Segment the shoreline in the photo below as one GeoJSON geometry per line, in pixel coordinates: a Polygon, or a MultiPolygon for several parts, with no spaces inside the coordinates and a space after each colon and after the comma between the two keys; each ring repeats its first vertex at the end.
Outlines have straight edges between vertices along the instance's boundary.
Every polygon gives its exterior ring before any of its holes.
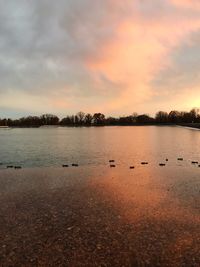
{"type": "Polygon", "coordinates": [[[60,125],[54,126],[50,127],[52,126],[11,126],[4,128],[4,127],[0,129],[47,129],[64,128],[94,128],[111,127],[129,127],[134,126],[132,127],[141,126],[176,126],[179,124],[161,124],[145,123],[143,124],[135,124],[113,125],[89,125],[91,126],[83,125],[68,125],[64,126],[60,125]]]}
{"type": "Polygon", "coordinates": [[[89,125],[91,126],[83,125],[64,125],[66,126],[58,125],[34,126],[16,126],[0,127],[0,130],[17,129],[47,129],[66,128],[93,128],[112,127],[132,127],[147,126],[170,127],[168,126],[175,127],[182,127],[187,128],[200,129],[200,123],[178,123],[174,124],[170,123],[145,123],[141,124],[135,124],[109,125],[89,125]]]}
{"type": "Polygon", "coordinates": [[[200,129],[200,123],[184,123],[182,124],[178,125],[185,128],[196,129],[200,129]]]}

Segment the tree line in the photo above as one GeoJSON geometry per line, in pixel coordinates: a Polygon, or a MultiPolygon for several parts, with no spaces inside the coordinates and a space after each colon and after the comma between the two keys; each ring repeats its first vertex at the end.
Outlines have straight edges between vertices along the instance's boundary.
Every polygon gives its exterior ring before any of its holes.
{"type": "Polygon", "coordinates": [[[60,119],[55,115],[49,114],[45,114],[41,116],[29,116],[16,119],[5,118],[1,119],[0,117],[0,126],[19,127],[38,127],[50,125],[67,126],[93,126],[116,125],[144,125],[167,124],[195,123],[200,123],[200,115],[198,109],[193,109],[189,112],[182,112],[174,110],[168,113],[163,111],[160,111],[156,113],[155,117],[152,117],[147,114],[143,114],[139,115],[136,113],[131,114],[133,115],[118,117],[119,118],[111,117],[106,118],[104,114],[100,113],[90,114],[89,113],[85,114],[84,112],[79,112],[75,115],[69,115],[61,119],[60,119]]]}

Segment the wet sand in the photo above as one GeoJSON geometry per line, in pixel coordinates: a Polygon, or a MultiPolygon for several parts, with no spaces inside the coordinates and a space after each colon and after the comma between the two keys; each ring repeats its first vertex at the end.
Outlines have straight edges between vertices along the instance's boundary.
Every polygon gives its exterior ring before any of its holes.
{"type": "Polygon", "coordinates": [[[27,266],[88,266],[155,266],[200,266],[200,168],[179,166],[163,167],[139,166],[133,170],[123,166],[111,169],[107,166],[97,167],[62,168],[42,168],[15,170],[0,170],[0,266],[27,266]]]}

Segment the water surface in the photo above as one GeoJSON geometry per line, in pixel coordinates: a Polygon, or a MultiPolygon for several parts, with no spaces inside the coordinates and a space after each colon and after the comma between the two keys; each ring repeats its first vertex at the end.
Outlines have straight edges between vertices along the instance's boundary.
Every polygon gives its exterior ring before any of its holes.
{"type": "Polygon", "coordinates": [[[176,161],[177,157],[183,157],[185,160],[185,164],[191,164],[187,161],[194,160],[200,160],[199,147],[200,149],[200,131],[193,130],[177,127],[172,127],[168,126],[162,127],[155,126],[123,127],[102,127],[80,128],[53,128],[23,129],[0,130],[0,157],[1,167],[5,167],[8,164],[19,164],[25,167],[60,166],[64,163],[69,163],[76,162],[82,165],[98,165],[107,164],[109,159],[115,159],[119,165],[132,164],[136,165],[143,161],[147,161],[155,165],[169,157],[169,164],[174,165],[181,164],[176,161]]]}
{"type": "Polygon", "coordinates": [[[142,127],[67,128],[42,129],[17,129],[0,131],[0,155],[3,169],[8,164],[19,164],[25,167],[32,167],[18,170],[6,169],[0,171],[0,241],[0,266],[50,266],[79,266],[139,266],[200,267],[200,218],[199,214],[200,206],[200,169],[197,164],[191,164],[191,160],[200,161],[199,149],[200,145],[200,131],[192,130],[178,127],[142,127]],[[62,168],[60,164],[76,162],[80,164],[80,168],[62,168]],[[117,168],[109,168],[109,159],[115,159],[117,168]],[[159,162],[166,162],[166,167],[160,167],[159,162]],[[141,161],[148,161],[149,165],[141,165],[141,161]],[[50,166],[50,168],[34,168],[38,166],[50,166]],[[177,157],[183,157],[184,161],[178,161],[177,157]],[[136,169],[129,169],[129,165],[134,165],[136,169]]]}

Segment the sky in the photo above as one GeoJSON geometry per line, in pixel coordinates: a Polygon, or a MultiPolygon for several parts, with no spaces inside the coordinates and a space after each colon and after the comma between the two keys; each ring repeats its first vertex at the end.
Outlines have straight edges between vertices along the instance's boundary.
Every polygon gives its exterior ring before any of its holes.
{"type": "Polygon", "coordinates": [[[194,107],[200,107],[200,0],[69,0],[0,0],[0,117],[8,116],[12,117],[50,113],[63,116],[81,111],[93,113],[101,112],[108,116],[130,115],[134,112],[152,114],[159,110],[189,110],[194,107]]]}

